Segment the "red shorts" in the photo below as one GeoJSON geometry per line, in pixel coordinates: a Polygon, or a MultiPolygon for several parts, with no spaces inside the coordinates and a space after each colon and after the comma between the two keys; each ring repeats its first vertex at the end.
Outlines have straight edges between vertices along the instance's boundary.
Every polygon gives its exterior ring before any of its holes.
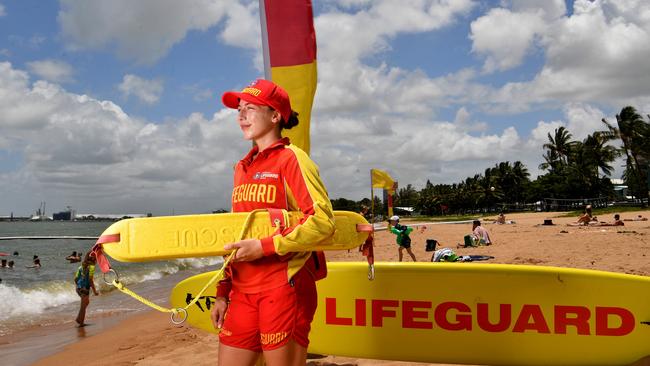
{"type": "Polygon", "coordinates": [[[245,349],[257,352],[276,349],[285,345],[292,339],[301,346],[307,348],[309,341],[308,337],[313,318],[317,305],[317,296],[315,282],[306,270],[300,270],[293,278],[291,282],[284,286],[252,294],[241,293],[234,289],[230,292],[230,301],[223,326],[219,335],[220,343],[228,346],[245,349]]]}

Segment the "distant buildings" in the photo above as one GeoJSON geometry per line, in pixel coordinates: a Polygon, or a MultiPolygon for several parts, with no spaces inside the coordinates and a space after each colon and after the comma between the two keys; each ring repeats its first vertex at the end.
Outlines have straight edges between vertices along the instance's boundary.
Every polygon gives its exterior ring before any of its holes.
{"type": "Polygon", "coordinates": [[[110,220],[114,221],[131,218],[136,218],[151,217],[152,215],[151,213],[145,214],[97,214],[90,213],[86,214],[75,214],[75,220],[110,220]]]}

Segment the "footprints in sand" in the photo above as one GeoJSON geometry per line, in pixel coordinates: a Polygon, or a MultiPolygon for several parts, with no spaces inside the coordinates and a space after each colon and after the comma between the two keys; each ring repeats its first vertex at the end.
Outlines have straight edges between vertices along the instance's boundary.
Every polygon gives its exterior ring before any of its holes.
{"type": "Polygon", "coordinates": [[[540,264],[545,262],[545,261],[540,259],[534,258],[522,258],[518,256],[514,258],[513,259],[513,263],[518,264],[540,264]]]}

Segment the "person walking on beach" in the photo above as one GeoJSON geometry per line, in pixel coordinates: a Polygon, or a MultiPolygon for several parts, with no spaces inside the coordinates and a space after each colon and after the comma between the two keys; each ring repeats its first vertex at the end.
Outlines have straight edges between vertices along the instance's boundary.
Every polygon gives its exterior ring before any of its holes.
{"type": "Polygon", "coordinates": [[[398,258],[401,263],[403,259],[403,250],[405,249],[415,263],[417,261],[415,256],[411,249],[411,239],[409,235],[413,230],[413,228],[402,225],[399,224],[399,217],[395,215],[391,217],[388,221],[391,226],[390,231],[396,235],[396,242],[398,245],[398,258]]]}
{"type": "Polygon", "coordinates": [[[238,110],[237,121],[245,139],[254,142],[254,146],[243,159],[236,164],[232,197],[232,212],[248,212],[258,209],[279,209],[302,212],[304,216],[296,225],[281,228],[270,236],[259,239],[247,239],[225,246],[226,250],[237,249],[225,279],[219,282],[215,302],[211,310],[211,319],[215,328],[220,328],[219,365],[253,365],[262,354],[267,366],[305,365],[311,324],[317,305],[315,281],[325,276],[325,259],[322,252],[312,252],[315,245],[334,234],[333,210],[316,165],[305,152],[290,143],[289,138],[282,138],[281,131],[298,125],[298,114],[292,110],[288,93],[278,85],[263,79],[258,79],[240,92],[225,92],[221,100],[226,107],[238,110]]]}
{"type": "Polygon", "coordinates": [[[95,296],[100,295],[96,290],[94,283],[94,275],[95,267],[90,259],[86,258],[78,268],[75,274],[74,280],[76,287],[76,291],[80,298],[80,307],[76,321],[79,327],[85,326],[85,317],[87,308],[89,304],[90,292],[91,288],[95,296]]]}

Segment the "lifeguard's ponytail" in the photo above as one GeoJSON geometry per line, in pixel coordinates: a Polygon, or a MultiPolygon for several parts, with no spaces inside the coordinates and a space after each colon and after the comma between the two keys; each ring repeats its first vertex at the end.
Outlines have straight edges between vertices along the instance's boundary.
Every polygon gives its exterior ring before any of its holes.
{"type": "Polygon", "coordinates": [[[282,120],[281,127],[283,129],[290,129],[298,125],[299,121],[298,117],[298,113],[292,110],[289,118],[288,121],[282,120]]]}

